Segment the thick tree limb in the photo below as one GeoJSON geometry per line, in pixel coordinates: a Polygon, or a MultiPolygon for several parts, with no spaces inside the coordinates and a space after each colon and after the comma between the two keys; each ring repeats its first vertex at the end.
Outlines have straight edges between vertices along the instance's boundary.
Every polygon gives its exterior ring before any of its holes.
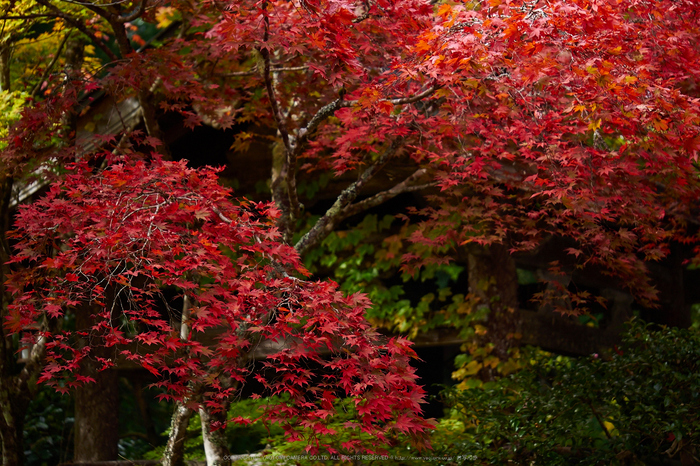
{"type": "Polygon", "coordinates": [[[334,101],[318,110],[318,111],[311,119],[307,125],[298,131],[298,142],[297,147],[302,147],[304,142],[306,142],[312,134],[325,119],[334,114],[335,111],[344,106],[343,98],[339,98],[334,101]]]}
{"type": "Polygon", "coordinates": [[[51,16],[61,19],[73,27],[74,27],[90,38],[111,60],[115,61],[119,58],[106,44],[106,43],[93,34],[82,22],[63,12],[47,0],[36,0],[36,2],[52,11],[51,16]]]}
{"type": "Polygon", "coordinates": [[[140,17],[144,12],[147,6],[148,0],[141,0],[141,1],[137,9],[132,13],[126,16],[120,16],[115,20],[121,23],[124,23],[132,21],[140,17]]]}
{"type": "Polygon", "coordinates": [[[226,466],[231,464],[229,452],[226,446],[226,440],[222,429],[212,431],[212,425],[215,419],[209,409],[205,406],[200,406],[199,413],[201,422],[202,436],[204,449],[207,462],[207,466],[226,466]]]}

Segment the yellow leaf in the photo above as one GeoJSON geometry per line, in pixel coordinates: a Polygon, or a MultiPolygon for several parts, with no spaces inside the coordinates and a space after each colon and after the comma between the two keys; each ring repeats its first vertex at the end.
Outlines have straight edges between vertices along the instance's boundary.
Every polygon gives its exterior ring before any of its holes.
{"type": "Polygon", "coordinates": [[[156,11],[157,28],[162,29],[168,27],[175,20],[179,19],[179,11],[172,7],[159,7],[156,11]]]}
{"type": "Polygon", "coordinates": [[[597,119],[599,120],[593,121],[588,125],[588,129],[592,131],[595,131],[599,129],[601,125],[601,119],[597,119]]]}
{"type": "Polygon", "coordinates": [[[512,358],[507,361],[499,368],[499,372],[503,375],[507,375],[513,372],[522,368],[523,364],[519,362],[514,358],[512,358]]]}
{"type": "Polygon", "coordinates": [[[473,360],[464,367],[464,374],[467,376],[476,375],[483,366],[482,364],[477,361],[473,360]]]}
{"type": "Polygon", "coordinates": [[[499,358],[495,356],[489,356],[484,360],[483,365],[486,367],[496,368],[500,362],[499,358]]]}
{"type": "Polygon", "coordinates": [[[653,124],[654,127],[656,131],[662,132],[668,130],[668,121],[658,117],[654,119],[653,124]]]}
{"type": "Polygon", "coordinates": [[[445,3],[441,5],[440,6],[438,10],[438,16],[442,17],[446,17],[452,14],[452,6],[448,4],[445,3]]]}

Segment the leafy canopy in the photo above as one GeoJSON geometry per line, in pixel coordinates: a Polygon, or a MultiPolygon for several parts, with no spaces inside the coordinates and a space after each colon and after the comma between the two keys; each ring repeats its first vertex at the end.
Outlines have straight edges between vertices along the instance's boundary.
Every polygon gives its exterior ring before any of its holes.
{"type": "Polygon", "coordinates": [[[321,436],[335,396],[356,395],[359,420],[349,427],[374,431],[380,441],[390,428],[418,435],[429,426],[419,418],[420,390],[407,360],[413,355],[404,339],[382,341],[361,318],[369,303],[360,295],[343,296],[333,284],[308,281],[298,258],[318,246],[345,219],[405,192],[425,191],[424,202],[402,218],[412,224],[392,239],[390,262],[401,253],[402,271],[415,277],[421,267],[443,265],[470,245],[504,244],[514,252],[534,249],[554,235],[568,239],[574,268],[593,265],[618,278],[644,304],[657,296],[646,275],[646,262],[664,258],[672,241],[698,243],[692,227],[698,195],[697,157],[700,146],[700,28],[700,13],[694,0],[608,0],[441,2],[418,0],[275,0],[228,2],[126,2],[62,6],[42,0],[13,12],[69,28],[105,56],[105,73],[76,70],[48,74],[45,90],[8,132],[0,172],[5,180],[24,179],[38,167],[55,166],[49,193],[18,215],[14,272],[8,284],[15,297],[5,326],[48,351],[42,379],[62,390],[89,380],[77,368],[99,346],[114,352],[112,357],[99,356],[105,369],[122,358],[133,359],[159,376],[170,397],[220,407],[248,376],[256,351],[267,350],[266,366],[279,372],[276,378],[257,377],[271,395],[287,394],[289,402],[274,418],[286,424],[307,423],[321,436]],[[203,124],[241,130],[233,146],[243,152],[254,141],[274,141],[270,171],[271,204],[231,200],[211,169],[191,169],[170,160],[158,116],[177,116],[187,128],[203,124]],[[303,233],[297,176],[329,171],[355,180],[342,189],[331,207],[303,233]],[[114,125],[78,125],[75,120],[89,100],[112,102],[114,125]],[[59,326],[61,316],[85,306],[91,308],[92,325],[83,333],[59,326]],[[390,167],[410,167],[391,187],[366,195],[374,176],[390,167]],[[164,29],[149,48],[134,31],[136,21],[164,29]],[[182,298],[184,320],[167,316],[173,305],[164,289],[182,298]],[[134,103],[146,135],[120,114],[134,103]],[[212,344],[198,338],[213,327],[224,331],[212,344]]]}
{"type": "MultiPolygon", "coordinates": [[[[329,434],[323,422],[335,413],[333,399],[353,396],[358,416],[343,427],[358,434],[371,430],[377,443],[386,442],[386,434],[394,430],[417,437],[431,424],[419,417],[423,395],[409,362],[415,355],[404,338],[385,341],[363,320],[368,301],[360,295],[344,296],[332,282],[309,282],[294,249],[282,243],[275,223],[278,213],[270,203],[232,202],[228,191],[217,183],[215,169],[188,169],[184,162],[154,161],[116,164],[96,175],[86,163],[71,165],[63,183],[53,185],[45,198],[22,208],[17,220],[17,253],[11,261],[26,264],[9,278],[8,287],[16,296],[7,325],[11,332],[24,332],[27,345],[43,341],[48,352],[40,380],[63,392],[91,379],[79,371],[81,360],[95,357],[105,370],[123,359],[135,361],[158,377],[167,398],[205,403],[212,410],[222,410],[252,374],[269,395],[285,395],[284,401],[268,407],[264,418],[283,424],[294,439],[294,427],[312,428],[316,434],[329,434]],[[44,319],[54,322],[81,305],[92,308],[92,325],[88,330],[74,331],[49,325],[47,330],[26,332],[44,319]],[[175,310],[163,290],[172,287],[189,303],[181,320],[170,316],[175,310]],[[253,373],[254,358],[264,356],[263,371],[253,373]],[[93,353],[96,346],[108,348],[110,357],[93,353]],[[215,338],[205,333],[217,329],[215,338]]],[[[350,452],[366,446],[351,437],[342,446],[350,452]]]]}

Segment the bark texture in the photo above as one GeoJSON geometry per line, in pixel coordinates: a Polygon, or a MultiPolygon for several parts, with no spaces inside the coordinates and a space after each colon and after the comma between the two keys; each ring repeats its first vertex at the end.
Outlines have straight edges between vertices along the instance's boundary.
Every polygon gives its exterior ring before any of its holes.
{"type": "Polygon", "coordinates": [[[193,412],[183,403],[178,402],[172,417],[171,424],[170,433],[166,447],[164,451],[162,465],[165,466],[184,466],[184,447],[186,435],[186,430],[193,412]]]}
{"type": "Polygon", "coordinates": [[[506,246],[495,244],[488,247],[474,247],[468,251],[468,268],[470,293],[479,300],[477,306],[486,306],[489,310],[485,325],[487,332],[485,336],[486,342],[493,345],[493,354],[503,361],[509,359],[509,349],[520,344],[516,336],[520,333],[521,325],[520,314],[518,310],[517,283],[516,265],[506,246]]]}
{"type": "MultiPolygon", "coordinates": [[[[117,371],[113,369],[99,371],[98,362],[88,358],[81,368],[83,375],[89,376],[95,379],[95,383],[88,383],[77,389],[74,396],[75,407],[74,462],[109,461],[118,460],[118,442],[119,438],[118,423],[119,400],[117,371]]],[[[92,324],[89,307],[85,306],[77,310],[76,321],[76,328],[88,331],[92,324]]],[[[109,354],[98,354],[102,357],[109,357],[109,354]]]]}
{"type": "Polygon", "coordinates": [[[228,466],[232,463],[229,459],[229,452],[226,444],[226,440],[222,430],[212,430],[212,423],[216,420],[216,416],[211,413],[207,408],[203,407],[199,411],[201,423],[203,443],[208,466],[228,466]]]}

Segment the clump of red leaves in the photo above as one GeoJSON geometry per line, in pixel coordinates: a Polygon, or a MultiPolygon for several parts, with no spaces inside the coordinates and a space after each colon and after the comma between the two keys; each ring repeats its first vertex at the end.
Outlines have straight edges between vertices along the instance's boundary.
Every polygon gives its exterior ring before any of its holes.
{"type": "MultiPolygon", "coordinates": [[[[329,433],[325,420],[334,414],[333,400],[339,397],[355,397],[358,417],[346,426],[351,431],[371,433],[380,445],[391,431],[400,431],[418,439],[431,425],[419,415],[424,394],[408,361],[416,356],[405,339],[383,340],[363,319],[369,301],[361,295],[344,296],[333,282],[310,282],[295,250],[281,242],[275,223],[278,214],[272,204],[232,200],[229,191],[217,184],[216,169],[188,169],[184,163],[156,160],[116,164],[96,175],[86,164],[74,164],[64,182],[52,185],[47,196],[21,209],[16,227],[17,252],[11,261],[25,264],[7,282],[16,297],[6,324],[11,332],[22,332],[26,344],[46,340],[47,360],[40,380],[62,392],[92,379],[81,373],[81,360],[96,357],[104,370],[125,359],[134,361],[157,376],[167,398],[205,404],[212,410],[220,409],[253,376],[266,389],[264,395],[283,395],[281,405],[268,407],[265,418],[284,424],[294,438],[294,426],[303,426],[320,435],[329,433]],[[78,312],[90,313],[90,327],[74,331],[51,324],[78,312]],[[163,292],[172,289],[188,305],[184,310],[163,292]],[[255,358],[264,358],[264,373],[253,373],[255,358]]],[[[342,446],[352,452],[371,447],[351,439],[342,446]]]]}

